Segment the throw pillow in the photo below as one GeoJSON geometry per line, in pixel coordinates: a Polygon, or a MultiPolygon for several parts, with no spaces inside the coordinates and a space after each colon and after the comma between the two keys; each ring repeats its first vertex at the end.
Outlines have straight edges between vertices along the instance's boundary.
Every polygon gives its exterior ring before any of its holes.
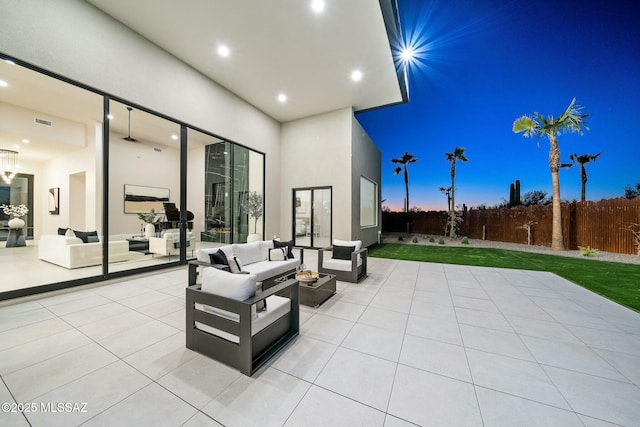
{"type": "Polygon", "coordinates": [[[65,233],[65,237],[72,237],[72,238],[76,237],[74,232],[71,228],[67,228],[65,233]]]}
{"type": "Polygon", "coordinates": [[[274,248],[287,248],[287,258],[291,259],[295,258],[292,252],[293,244],[293,240],[288,241],[286,242],[282,242],[278,240],[273,240],[274,248]]]}
{"type": "MultiPolygon", "coordinates": [[[[266,298],[256,303],[256,311],[261,312],[261,311],[265,311],[267,308],[266,298]]],[[[262,282],[257,281],[256,284],[256,294],[263,291],[263,289],[262,282]]]]}
{"type": "Polygon", "coordinates": [[[87,243],[95,243],[100,242],[99,238],[98,236],[88,235],[87,238],[87,243]]]}
{"type": "Polygon", "coordinates": [[[229,268],[230,268],[230,272],[235,274],[243,272],[242,271],[242,265],[238,257],[234,256],[231,260],[228,260],[229,268]]]}
{"type": "Polygon", "coordinates": [[[83,242],[84,243],[88,243],[88,236],[97,236],[97,231],[92,231],[84,232],[76,230],[73,230],[75,237],[80,238],[83,242]]]}
{"type": "Polygon", "coordinates": [[[341,246],[333,245],[333,253],[332,258],[335,259],[347,260],[351,260],[351,255],[355,250],[355,246],[341,246]]]}
{"type": "Polygon", "coordinates": [[[225,254],[222,250],[219,249],[218,251],[213,253],[209,254],[211,264],[228,265],[229,265],[229,263],[225,254]]]}
{"type": "Polygon", "coordinates": [[[57,233],[57,234],[62,236],[66,235],[68,228],[58,228],[57,233]]]}
{"type": "Polygon", "coordinates": [[[268,259],[270,261],[284,261],[286,258],[286,248],[271,248],[270,250],[269,248],[268,259]]]}

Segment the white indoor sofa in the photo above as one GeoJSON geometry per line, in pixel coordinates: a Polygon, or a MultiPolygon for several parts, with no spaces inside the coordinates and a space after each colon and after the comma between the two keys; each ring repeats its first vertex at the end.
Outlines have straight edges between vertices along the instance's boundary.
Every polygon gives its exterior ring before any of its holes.
{"type": "MultiPolygon", "coordinates": [[[[38,251],[39,259],[45,261],[70,269],[99,265],[102,263],[102,237],[99,242],[84,243],[80,238],[61,235],[42,235],[38,243],[38,251]]],[[[129,245],[124,236],[110,236],[108,244],[109,258],[109,262],[117,262],[129,260],[129,245]]]]}

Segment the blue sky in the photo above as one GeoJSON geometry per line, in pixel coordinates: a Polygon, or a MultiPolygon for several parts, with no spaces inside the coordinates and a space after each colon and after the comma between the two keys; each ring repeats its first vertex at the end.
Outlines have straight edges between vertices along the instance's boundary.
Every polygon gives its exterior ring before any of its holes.
{"type": "MultiPolygon", "coordinates": [[[[583,136],[568,134],[559,137],[562,162],[569,162],[569,154],[603,153],[597,161],[588,164],[587,200],[596,200],[623,196],[625,186],[640,182],[640,0],[541,0],[537,1],[513,0],[397,0],[405,40],[417,40],[419,57],[410,67],[409,103],[361,114],[357,118],[382,152],[382,197],[393,210],[403,209],[404,183],[401,175],[394,176],[392,158],[402,156],[407,150],[420,160],[409,166],[410,204],[425,209],[446,209],[446,198],[437,188],[449,185],[449,166],[444,154],[457,146],[465,148],[469,163],[458,163],[456,178],[456,203],[494,205],[509,197],[509,185],[517,179],[521,180],[522,192],[544,190],[551,194],[551,181],[548,163],[548,141],[526,138],[511,131],[512,122],[519,116],[536,112],[556,116],[563,112],[574,97],[590,116],[585,120],[590,129],[583,136]]],[[[580,198],[580,167],[561,170],[561,198],[571,200],[580,198]]]]}

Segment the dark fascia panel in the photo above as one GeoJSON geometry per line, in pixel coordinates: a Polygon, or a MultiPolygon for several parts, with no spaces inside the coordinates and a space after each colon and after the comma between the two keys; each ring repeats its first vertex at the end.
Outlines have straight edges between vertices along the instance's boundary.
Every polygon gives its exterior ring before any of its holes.
{"type": "MultiPolygon", "coordinates": [[[[392,55],[394,51],[394,46],[400,46],[402,41],[402,33],[399,14],[398,11],[397,0],[379,0],[380,5],[386,29],[392,55]]],[[[408,87],[408,76],[406,67],[396,61],[396,57],[393,62],[396,62],[396,71],[402,97],[402,101],[361,110],[355,111],[356,114],[407,103],[409,102],[408,87]]]]}

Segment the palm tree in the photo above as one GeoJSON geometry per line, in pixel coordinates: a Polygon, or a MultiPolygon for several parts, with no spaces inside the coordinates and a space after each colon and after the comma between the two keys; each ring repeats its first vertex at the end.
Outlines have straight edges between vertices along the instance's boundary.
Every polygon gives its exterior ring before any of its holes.
{"type": "Polygon", "coordinates": [[[451,238],[455,237],[455,183],[456,161],[459,160],[464,162],[468,162],[468,160],[464,154],[465,148],[456,147],[453,152],[445,153],[446,160],[451,163],[451,169],[450,173],[451,179],[451,185],[450,189],[451,193],[451,202],[449,207],[450,223],[450,227],[449,234],[451,238]]]}
{"type": "Polygon", "coordinates": [[[451,206],[451,188],[453,187],[440,187],[439,190],[441,192],[447,196],[447,204],[448,202],[447,212],[450,212],[451,206]]]}
{"type": "Polygon", "coordinates": [[[410,204],[409,203],[409,181],[407,167],[408,164],[417,162],[418,160],[414,155],[406,152],[403,156],[399,158],[393,158],[391,163],[403,165],[402,167],[398,166],[394,171],[394,175],[398,175],[404,168],[404,178],[406,193],[404,212],[408,214],[410,204]]]}
{"type": "Polygon", "coordinates": [[[579,164],[581,168],[581,202],[585,202],[586,192],[586,184],[588,180],[585,164],[595,161],[602,153],[602,152],[595,155],[588,154],[578,155],[574,153],[569,156],[570,159],[573,163],[567,165],[563,164],[562,166],[571,166],[577,164],[579,164]]]}
{"type": "Polygon", "coordinates": [[[552,238],[551,249],[556,250],[564,250],[563,240],[561,214],[560,185],[559,181],[560,153],[557,137],[562,133],[573,132],[583,135],[583,128],[589,130],[584,121],[588,114],[581,114],[582,107],[575,106],[575,97],[564,112],[556,118],[552,116],[545,117],[536,112],[531,116],[523,116],[515,120],[512,127],[513,133],[522,133],[526,138],[535,136],[539,138],[545,136],[549,139],[550,144],[549,159],[549,166],[551,171],[552,181],[552,238]]]}

